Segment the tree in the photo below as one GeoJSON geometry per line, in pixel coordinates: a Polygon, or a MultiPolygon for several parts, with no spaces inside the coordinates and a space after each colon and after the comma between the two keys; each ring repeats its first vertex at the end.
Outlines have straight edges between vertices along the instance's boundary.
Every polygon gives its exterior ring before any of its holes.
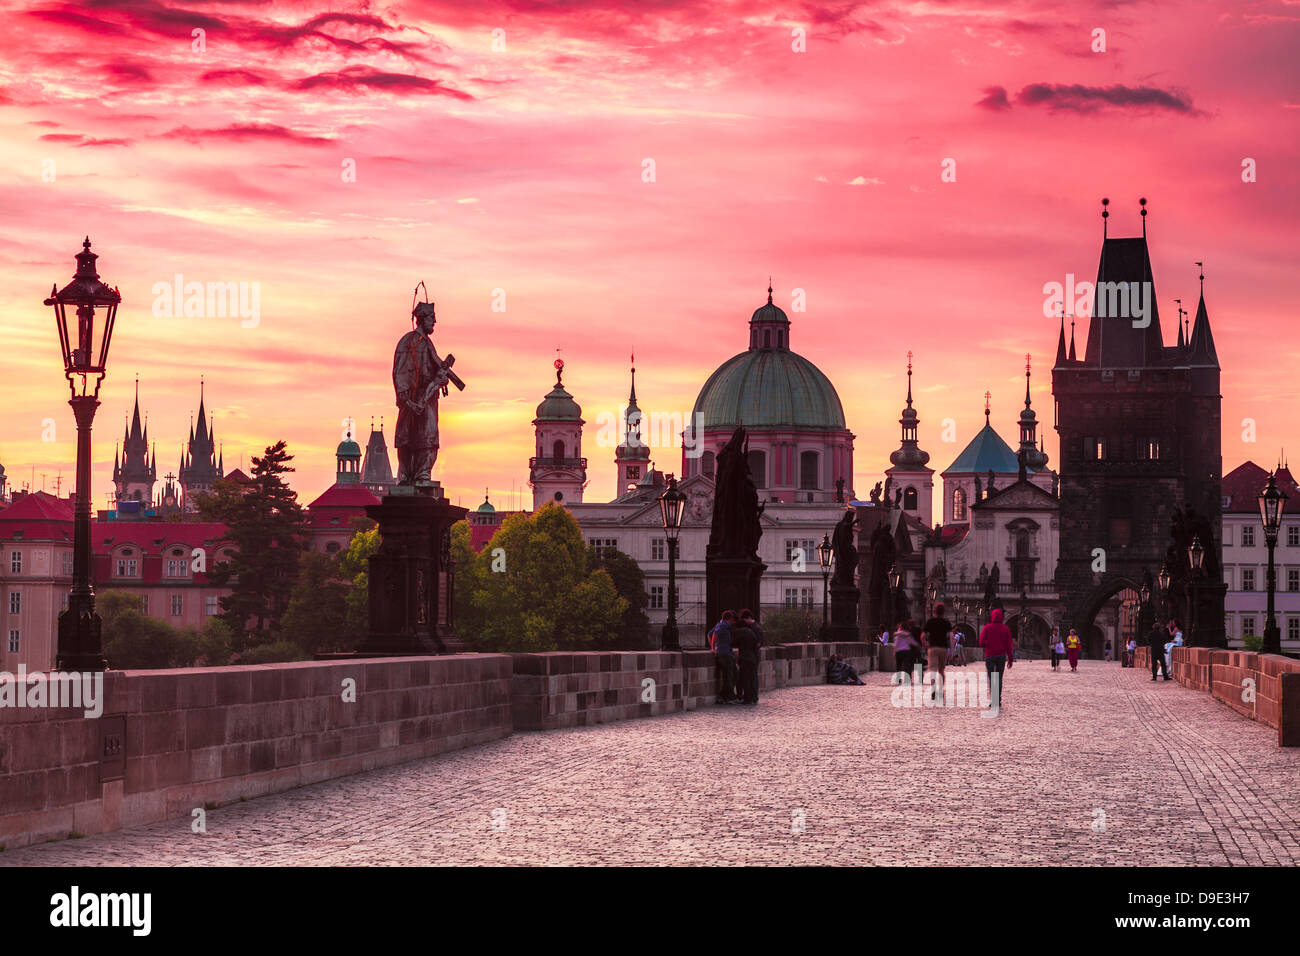
{"type": "Polygon", "coordinates": [[[352,584],[341,576],[338,557],[324,553],[305,551],[300,554],[298,574],[281,622],[280,639],[294,644],[309,656],[320,650],[331,651],[341,649],[347,620],[347,596],[352,584]]]}
{"type": "MultiPolygon", "coordinates": [[[[450,530],[450,550],[453,574],[453,632],[469,645],[474,646],[483,629],[484,620],[483,615],[473,604],[475,569],[479,557],[473,550],[471,542],[471,530],[467,522],[462,520],[454,524],[450,530]]],[[[488,556],[488,568],[492,563],[491,547],[484,549],[488,556]]]]}
{"type": "MultiPolygon", "coordinates": [[[[575,518],[552,501],[532,515],[517,514],[507,518],[481,553],[474,557],[467,568],[457,568],[456,589],[469,588],[470,615],[481,623],[476,633],[463,632],[467,643],[476,651],[549,651],[559,649],[587,649],[616,641],[628,602],[619,595],[607,570],[589,568],[588,553],[575,518]]],[[[453,548],[458,536],[464,545],[468,529],[453,536],[453,548]]]]}
{"type": "Polygon", "coordinates": [[[250,483],[244,484],[218,480],[210,494],[200,496],[197,503],[201,518],[227,525],[227,538],[237,549],[229,561],[214,564],[207,574],[214,585],[231,587],[231,595],[221,598],[222,616],[234,634],[236,651],[275,639],[296,577],[302,548],[300,536],[304,527],[304,512],[282,476],[295,470],[287,464],[293,460],[283,440],[267,448],[264,457],[254,457],[250,483]]]}
{"type": "Polygon", "coordinates": [[[156,669],[189,667],[202,657],[212,664],[226,664],[229,660],[228,636],[223,624],[215,619],[204,630],[191,626],[178,629],[164,621],[144,615],[139,596],[129,592],[111,589],[101,592],[97,599],[97,609],[102,617],[105,653],[113,669],[156,669]]]}
{"type": "Polygon", "coordinates": [[[613,645],[617,649],[634,650],[650,649],[649,620],[646,611],[649,599],[645,586],[644,574],[637,562],[625,553],[611,548],[597,549],[589,545],[588,556],[588,567],[604,569],[610,576],[617,592],[628,604],[620,623],[618,636],[613,645]]]}
{"type": "Polygon", "coordinates": [[[381,541],[375,522],[367,518],[357,518],[352,522],[355,532],[347,551],[340,556],[340,576],[349,583],[345,596],[345,618],[343,627],[341,648],[354,650],[367,634],[369,623],[369,596],[368,592],[369,560],[379,549],[381,541]]]}

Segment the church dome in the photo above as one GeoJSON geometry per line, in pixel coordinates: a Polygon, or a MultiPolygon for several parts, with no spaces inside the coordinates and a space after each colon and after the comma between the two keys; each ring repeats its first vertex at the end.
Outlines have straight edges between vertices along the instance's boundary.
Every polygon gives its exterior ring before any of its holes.
{"type": "Polygon", "coordinates": [[[336,452],[336,458],[355,458],[360,459],[362,453],[359,444],[354,441],[349,433],[348,437],[338,445],[336,452]]]}
{"type": "Polygon", "coordinates": [[[702,427],[787,427],[829,430],[846,430],[845,417],[838,394],[827,376],[810,361],[789,349],[790,322],[785,312],[773,303],[770,286],[767,302],[754,311],[750,321],[750,344],[748,349],[726,361],[706,380],[694,405],[695,421],[702,427]]]}
{"type": "Polygon", "coordinates": [[[581,408],[570,393],[563,387],[561,379],[563,364],[562,360],[556,360],[557,380],[554,387],[536,408],[536,419],[546,421],[581,421],[581,408]]]}
{"type": "Polygon", "coordinates": [[[495,515],[495,509],[486,496],[484,502],[480,504],[476,510],[478,514],[489,515],[495,515]]]}
{"type": "Polygon", "coordinates": [[[787,349],[752,349],[730,358],[710,376],[699,393],[694,409],[701,427],[743,425],[746,429],[768,426],[785,426],[834,430],[845,430],[845,417],[838,394],[829,379],[809,360],[787,349]]]}

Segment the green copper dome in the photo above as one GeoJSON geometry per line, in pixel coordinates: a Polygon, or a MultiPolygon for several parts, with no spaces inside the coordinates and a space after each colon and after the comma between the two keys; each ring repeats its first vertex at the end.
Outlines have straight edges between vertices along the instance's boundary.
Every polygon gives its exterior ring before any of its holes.
{"type": "Polygon", "coordinates": [[[809,360],[787,349],[753,349],[734,356],[717,369],[705,383],[695,403],[694,410],[701,427],[742,425],[746,428],[773,426],[841,430],[846,428],[845,417],[837,392],[828,378],[809,360]]]}
{"type": "Polygon", "coordinates": [[[561,379],[563,362],[556,360],[557,378],[556,384],[537,407],[535,419],[549,421],[581,421],[581,408],[563,386],[561,379]]]}
{"type": "Polygon", "coordinates": [[[336,457],[341,458],[355,458],[360,459],[362,455],[362,451],[358,443],[352,440],[350,436],[339,444],[336,451],[336,457]]]}
{"type": "Polygon", "coordinates": [[[827,377],[810,361],[789,349],[790,322],[786,313],[773,303],[770,283],[767,302],[754,311],[749,323],[749,349],[728,360],[711,375],[702,388],[694,406],[695,420],[702,427],[785,427],[827,430],[846,430],[845,416],[837,392],[827,377]]]}

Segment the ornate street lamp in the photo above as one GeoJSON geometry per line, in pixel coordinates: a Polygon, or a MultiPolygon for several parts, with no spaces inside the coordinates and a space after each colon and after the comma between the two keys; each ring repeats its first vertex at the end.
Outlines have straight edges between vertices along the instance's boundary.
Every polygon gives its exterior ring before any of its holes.
{"type": "Polygon", "coordinates": [[[823,641],[827,639],[829,626],[828,617],[828,585],[832,554],[832,548],[828,535],[824,535],[823,540],[818,546],[817,550],[824,583],[823,602],[823,620],[821,637],[823,641]]]}
{"type": "Polygon", "coordinates": [[[82,251],[76,255],[77,269],[72,281],[61,290],[55,285],[43,304],[54,307],[67,380],[71,391],[70,403],[77,425],[76,499],[74,517],[74,548],[73,581],[67,610],[59,616],[56,669],[64,671],[102,671],[108,666],[102,652],[101,619],[96,612],[90,566],[91,430],[104,374],[120,293],[99,280],[95,265],[98,256],[90,251],[91,242],[86,236],[82,251]],[[73,324],[70,329],[68,311],[72,310],[73,324]]]}
{"type": "Polygon", "coordinates": [[[938,593],[937,586],[932,582],[928,588],[928,596],[931,612],[932,615],[935,606],[938,593]]]}
{"type": "Polygon", "coordinates": [[[1270,474],[1267,485],[1257,497],[1268,551],[1267,587],[1267,611],[1262,652],[1281,654],[1280,633],[1275,614],[1275,591],[1276,587],[1275,564],[1275,551],[1281,519],[1287,495],[1277,487],[1275,474],[1270,474]]]}
{"type": "Polygon", "coordinates": [[[1161,602],[1162,610],[1167,614],[1168,610],[1167,606],[1171,575],[1167,563],[1162,563],[1161,567],[1157,575],[1157,580],[1161,602]]]}
{"type": "Polygon", "coordinates": [[[675,562],[678,536],[687,496],[678,490],[675,477],[669,475],[667,489],[659,498],[663,525],[668,544],[669,573],[668,584],[668,617],[662,631],[661,648],[667,651],[680,651],[676,609],[675,562]]]}
{"type": "Polygon", "coordinates": [[[1198,535],[1193,538],[1192,543],[1187,550],[1191,579],[1188,583],[1188,599],[1191,621],[1191,634],[1188,643],[1199,647],[1197,595],[1197,582],[1204,574],[1205,549],[1198,535]]]}

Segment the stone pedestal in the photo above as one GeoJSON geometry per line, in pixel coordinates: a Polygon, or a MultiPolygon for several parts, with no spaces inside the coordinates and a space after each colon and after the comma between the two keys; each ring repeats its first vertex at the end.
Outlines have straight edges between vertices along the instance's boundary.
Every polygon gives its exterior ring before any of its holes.
{"type": "Polygon", "coordinates": [[[378,552],[371,557],[369,567],[369,631],[356,653],[361,656],[411,655],[460,652],[465,646],[454,634],[453,603],[454,584],[449,535],[451,525],[467,516],[467,509],[451,505],[442,495],[436,482],[413,488],[398,486],[377,505],[366,506],[367,515],[377,521],[382,543],[378,552]]]}
{"type": "Polygon", "coordinates": [[[1183,621],[1182,625],[1187,636],[1186,643],[1190,646],[1224,648],[1228,647],[1225,629],[1225,607],[1227,588],[1226,583],[1194,580],[1190,590],[1191,601],[1195,604],[1191,621],[1183,621]]]}
{"type": "Polygon", "coordinates": [[[756,615],[761,615],[759,598],[761,577],[766,565],[757,558],[718,556],[706,549],[706,630],[717,622],[724,611],[729,609],[738,612],[748,607],[756,615]]]}
{"type": "Polygon", "coordinates": [[[831,598],[829,640],[835,642],[856,642],[862,640],[858,619],[859,588],[855,585],[831,584],[829,589],[831,598]]]}

